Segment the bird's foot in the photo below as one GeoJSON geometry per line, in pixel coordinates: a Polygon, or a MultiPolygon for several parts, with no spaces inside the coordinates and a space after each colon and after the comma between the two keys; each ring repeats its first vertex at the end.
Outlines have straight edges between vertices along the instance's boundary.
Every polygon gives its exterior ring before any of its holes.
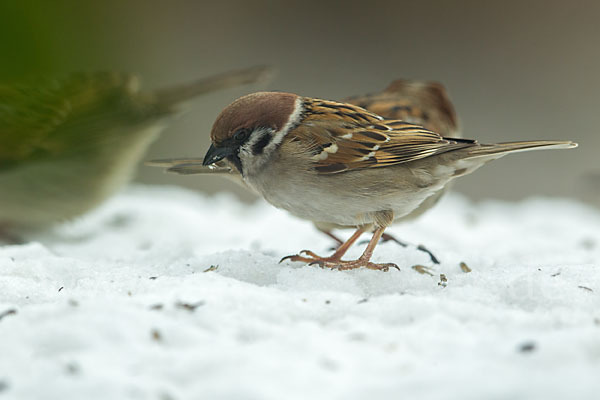
{"type": "MultiPolygon", "coordinates": [[[[403,247],[407,247],[408,245],[407,243],[403,242],[396,238],[392,235],[391,234],[383,233],[380,242],[383,243],[391,241],[394,242],[403,247]]],[[[365,244],[369,242],[369,240],[363,240],[365,241],[360,241],[359,244],[365,244]]]]}
{"type": "Polygon", "coordinates": [[[345,261],[335,257],[321,257],[308,250],[304,250],[299,253],[300,254],[283,257],[280,262],[286,260],[304,262],[310,265],[316,265],[322,268],[328,268],[338,270],[349,270],[363,267],[368,269],[384,271],[388,271],[391,267],[400,270],[396,264],[392,263],[385,263],[379,264],[371,262],[366,259],[360,258],[356,260],[349,261],[345,261]]]}
{"type": "Polygon", "coordinates": [[[375,263],[365,260],[357,259],[359,260],[345,261],[341,260],[335,261],[330,261],[316,260],[308,264],[311,265],[317,265],[323,268],[328,268],[338,270],[350,270],[360,268],[365,268],[375,270],[383,271],[387,271],[391,268],[396,268],[397,270],[401,270],[396,264],[392,263],[375,263]]]}

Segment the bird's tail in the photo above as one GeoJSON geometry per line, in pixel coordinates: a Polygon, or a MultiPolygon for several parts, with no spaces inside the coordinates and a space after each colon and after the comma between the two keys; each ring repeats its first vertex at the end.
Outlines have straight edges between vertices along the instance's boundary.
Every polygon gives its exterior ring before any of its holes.
{"type": "Polygon", "coordinates": [[[249,68],[231,71],[211,76],[192,82],[157,90],[155,94],[158,104],[167,109],[173,106],[196,97],[203,94],[227,88],[251,83],[266,80],[272,75],[273,69],[267,66],[255,66],[249,68]]]}
{"type": "Polygon", "coordinates": [[[578,147],[576,142],[568,141],[534,140],[536,141],[528,141],[508,142],[492,144],[483,144],[465,149],[467,152],[467,158],[490,156],[501,156],[507,153],[526,151],[548,149],[566,149],[578,147]]]}

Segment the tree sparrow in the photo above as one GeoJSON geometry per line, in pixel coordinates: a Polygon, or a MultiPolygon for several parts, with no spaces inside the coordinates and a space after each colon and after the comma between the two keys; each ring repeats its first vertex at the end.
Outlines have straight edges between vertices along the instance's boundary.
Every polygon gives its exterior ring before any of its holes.
{"type": "MultiPolygon", "coordinates": [[[[461,137],[456,114],[444,87],[439,82],[398,79],[389,84],[387,88],[377,93],[358,96],[346,97],[342,102],[350,103],[366,109],[387,119],[399,119],[419,125],[436,132],[443,136],[456,137],[461,137]]],[[[177,169],[178,165],[185,164],[185,159],[156,160],[148,164],[157,166],[170,167],[169,171],[188,174],[195,173],[217,174],[231,179],[237,183],[246,186],[237,170],[228,168],[223,161],[206,167],[198,165],[192,168],[177,169]]],[[[450,185],[447,185],[436,194],[431,196],[421,203],[418,208],[406,216],[398,220],[402,221],[415,218],[436,204],[450,185]]],[[[339,246],[345,243],[332,233],[333,229],[355,228],[350,226],[343,226],[317,221],[312,221],[318,230],[335,240],[339,246]]],[[[382,236],[383,241],[391,240],[403,246],[408,246],[389,234],[385,232],[382,236]]],[[[418,249],[427,252],[434,263],[439,263],[436,257],[423,246],[419,244],[418,249]]]]}
{"type": "Polygon", "coordinates": [[[395,220],[411,214],[427,199],[437,194],[453,179],[471,173],[485,163],[513,152],[547,148],[573,148],[577,145],[570,141],[529,141],[492,144],[480,144],[475,140],[447,137],[405,120],[387,119],[353,104],[310,98],[282,92],[259,92],[239,98],[221,112],[211,130],[211,145],[203,159],[189,159],[177,165],[171,164],[173,171],[193,173],[197,165],[209,166],[224,160],[240,173],[245,183],[263,196],[268,202],[300,218],[337,226],[356,226],[356,232],[329,257],[321,257],[310,251],[283,258],[343,270],[363,267],[385,271],[397,265],[391,263],[377,264],[370,261],[374,249],[386,228],[395,220]],[[362,233],[371,229],[375,231],[362,256],[355,260],[342,260],[343,255],[362,233]]]}

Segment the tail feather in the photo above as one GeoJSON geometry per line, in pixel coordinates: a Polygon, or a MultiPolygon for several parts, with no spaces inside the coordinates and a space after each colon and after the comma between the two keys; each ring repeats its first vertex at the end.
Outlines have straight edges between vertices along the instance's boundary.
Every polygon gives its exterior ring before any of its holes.
{"type": "Polygon", "coordinates": [[[561,141],[539,140],[534,141],[528,141],[508,142],[492,144],[482,144],[478,146],[474,146],[467,149],[468,154],[467,158],[496,155],[501,156],[507,153],[536,150],[549,149],[566,149],[578,147],[577,143],[570,141],[561,141]]]}

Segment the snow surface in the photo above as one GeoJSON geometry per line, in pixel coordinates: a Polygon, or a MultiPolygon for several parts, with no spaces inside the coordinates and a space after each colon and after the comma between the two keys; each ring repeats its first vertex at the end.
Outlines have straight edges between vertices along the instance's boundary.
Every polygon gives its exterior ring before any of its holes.
{"type": "MultiPolygon", "coordinates": [[[[414,244],[405,249],[389,241],[378,246],[373,260],[398,263],[402,271],[332,271],[290,262],[278,263],[281,257],[305,248],[326,254],[332,240],[316,232],[310,223],[298,220],[266,204],[245,205],[228,196],[208,197],[178,188],[133,186],[98,210],[77,221],[31,238],[29,244],[0,247],[0,399],[408,399],[600,399],[600,212],[571,200],[532,199],[521,203],[485,202],[475,204],[456,194],[448,197],[436,208],[417,221],[392,227],[390,232],[414,244]],[[426,254],[415,249],[422,242],[443,261],[433,266],[426,254]],[[432,267],[432,276],[411,269],[416,263],[432,267]],[[458,264],[464,261],[473,272],[463,272],[458,264]]],[[[358,245],[348,255],[357,257],[363,249],[358,245]]]]}

